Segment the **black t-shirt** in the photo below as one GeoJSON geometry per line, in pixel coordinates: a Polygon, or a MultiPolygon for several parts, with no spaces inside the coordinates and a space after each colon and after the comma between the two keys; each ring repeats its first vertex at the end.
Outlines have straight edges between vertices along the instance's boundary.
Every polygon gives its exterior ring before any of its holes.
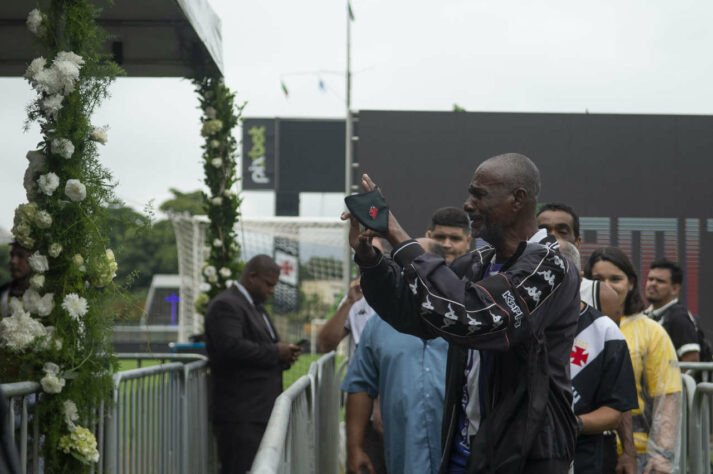
{"type": "MultiPolygon", "coordinates": [[[[593,411],[603,405],[622,412],[638,407],[635,380],[628,348],[623,335],[617,326],[611,319],[592,307],[587,305],[581,312],[578,322],[578,331],[575,338],[570,358],[570,365],[575,414],[579,415],[593,411]]],[[[575,455],[575,474],[602,473],[602,462],[605,443],[603,434],[580,435],[577,440],[575,455]]]]}
{"type": "Polygon", "coordinates": [[[679,358],[685,353],[693,351],[700,352],[700,346],[695,323],[683,304],[676,303],[661,312],[653,312],[650,316],[655,320],[661,323],[664,328],[667,332],[673,343],[679,358]]]}

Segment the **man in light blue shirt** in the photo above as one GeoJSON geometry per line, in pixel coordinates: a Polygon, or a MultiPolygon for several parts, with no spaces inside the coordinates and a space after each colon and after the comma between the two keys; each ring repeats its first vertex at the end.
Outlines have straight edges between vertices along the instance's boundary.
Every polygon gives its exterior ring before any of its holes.
{"type": "Polygon", "coordinates": [[[355,397],[368,400],[369,406],[354,410],[353,399],[347,401],[347,436],[348,440],[349,472],[361,472],[362,467],[371,471],[370,461],[362,449],[363,434],[371,412],[371,403],[379,395],[384,431],[384,442],[387,470],[389,474],[408,473],[437,473],[441,462],[441,423],[445,392],[444,388],[448,343],[441,338],[425,340],[398,332],[379,317],[368,320],[361,337],[360,343],[342,385],[342,389],[355,397]]]}

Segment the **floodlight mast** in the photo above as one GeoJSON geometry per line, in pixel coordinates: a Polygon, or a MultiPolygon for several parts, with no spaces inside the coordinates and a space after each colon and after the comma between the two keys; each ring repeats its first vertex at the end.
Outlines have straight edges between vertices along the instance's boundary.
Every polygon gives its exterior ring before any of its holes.
{"type": "MultiPolygon", "coordinates": [[[[351,26],[352,16],[350,0],[347,0],[346,5],[346,99],[345,142],[345,196],[351,195],[353,191],[352,182],[352,134],[351,93],[351,26]]],[[[349,287],[351,272],[351,249],[349,243],[349,224],[345,228],[345,237],[346,243],[345,247],[343,279],[345,293],[349,287]]]]}

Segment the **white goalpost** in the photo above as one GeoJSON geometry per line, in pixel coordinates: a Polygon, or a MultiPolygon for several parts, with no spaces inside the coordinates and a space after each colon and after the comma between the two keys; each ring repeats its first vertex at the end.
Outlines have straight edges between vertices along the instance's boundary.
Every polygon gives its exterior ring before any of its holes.
{"type": "MultiPolygon", "coordinates": [[[[237,241],[241,248],[241,260],[246,261],[259,254],[271,255],[282,269],[273,304],[273,315],[285,315],[277,329],[284,335],[309,335],[299,329],[316,319],[324,318],[329,308],[334,307],[346,290],[350,277],[350,260],[345,258],[348,247],[345,237],[347,224],[336,218],[269,217],[241,219],[236,225],[237,241]]],[[[203,279],[201,273],[204,261],[206,231],[210,223],[205,216],[171,216],[177,242],[180,280],[180,294],[178,324],[178,342],[186,342],[190,336],[203,333],[203,315],[196,313],[193,303],[199,294],[199,287],[203,279]]]]}

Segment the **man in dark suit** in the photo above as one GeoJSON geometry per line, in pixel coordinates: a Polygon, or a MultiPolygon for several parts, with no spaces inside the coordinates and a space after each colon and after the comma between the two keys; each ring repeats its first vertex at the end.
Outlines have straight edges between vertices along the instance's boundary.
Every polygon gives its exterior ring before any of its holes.
{"type": "Polygon", "coordinates": [[[218,450],[222,474],[243,474],[250,469],[269,419],[275,399],[282,391],[282,372],[298,359],[300,346],[279,341],[279,336],[266,311],[263,304],[274,292],[279,276],[280,268],[268,255],[258,255],[247,263],[239,281],[213,299],[207,308],[205,321],[206,345],[211,367],[211,418],[218,443],[218,450]]]}

